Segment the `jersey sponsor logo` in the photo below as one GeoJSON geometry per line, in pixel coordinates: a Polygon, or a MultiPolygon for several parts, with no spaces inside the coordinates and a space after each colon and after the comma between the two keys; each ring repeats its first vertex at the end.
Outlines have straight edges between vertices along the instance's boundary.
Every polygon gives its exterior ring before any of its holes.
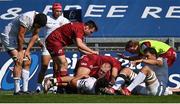
{"type": "Polygon", "coordinates": [[[59,49],[58,52],[60,54],[64,51],[61,49],[59,49]]]}
{"type": "Polygon", "coordinates": [[[81,64],[81,65],[86,66],[88,64],[84,62],[82,63],[81,64]]]}

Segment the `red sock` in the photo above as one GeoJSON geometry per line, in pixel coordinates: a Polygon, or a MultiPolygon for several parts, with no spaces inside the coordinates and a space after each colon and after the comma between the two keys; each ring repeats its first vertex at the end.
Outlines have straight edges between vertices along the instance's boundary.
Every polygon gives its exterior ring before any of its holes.
{"type": "Polygon", "coordinates": [[[61,77],[61,72],[59,71],[56,72],[56,77],[61,77]]]}
{"type": "Polygon", "coordinates": [[[60,83],[62,83],[62,81],[61,77],[58,77],[56,78],[57,80],[58,85],[60,83]]]}

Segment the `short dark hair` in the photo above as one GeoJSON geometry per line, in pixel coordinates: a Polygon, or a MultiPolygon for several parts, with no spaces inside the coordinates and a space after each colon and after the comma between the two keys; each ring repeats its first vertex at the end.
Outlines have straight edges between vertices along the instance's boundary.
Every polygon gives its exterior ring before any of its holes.
{"type": "Polygon", "coordinates": [[[106,80],[105,76],[101,78],[99,78],[97,79],[95,85],[95,92],[98,93],[99,93],[100,89],[103,88],[108,87],[109,83],[107,79],[106,80]]]}
{"type": "Polygon", "coordinates": [[[140,43],[137,41],[130,40],[126,43],[125,50],[126,50],[131,47],[135,45],[138,45],[140,43]]]}
{"type": "Polygon", "coordinates": [[[148,53],[148,52],[155,55],[157,58],[158,56],[157,51],[154,49],[156,48],[148,47],[144,49],[144,54],[148,53]]]}
{"type": "Polygon", "coordinates": [[[45,14],[41,13],[40,13],[36,15],[34,19],[34,23],[32,24],[36,24],[35,23],[41,26],[42,27],[44,27],[46,25],[47,21],[47,16],[45,14]]]}
{"type": "Polygon", "coordinates": [[[98,31],[98,28],[95,22],[91,20],[90,20],[86,22],[85,21],[85,25],[90,27],[91,28],[95,28],[95,31],[98,31]]]}

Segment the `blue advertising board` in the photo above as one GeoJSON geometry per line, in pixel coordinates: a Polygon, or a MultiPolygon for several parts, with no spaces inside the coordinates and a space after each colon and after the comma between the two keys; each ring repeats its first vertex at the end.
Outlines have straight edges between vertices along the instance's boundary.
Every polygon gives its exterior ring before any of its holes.
{"type": "Polygon", "coordinates": [[[49,15],[51,12],[51,6],[53,2],[60,2],[63,6],[63,10],[76,9],[82,9],[82,18],[84,22],[90,19],[95,21],[99,27],[99,31],[92,36],[95,37],[143,37],[179,37],[180,35],[179,27],[180,19],[180,0],[99,0],[43,0],[29,0],[31,1],[23,0],[0,0],[0,6],[1,7],[0,14],[0,26],[1,24],[0,32],[2,32],[5,25],[17,16],[22,13],[29,11],[35,10],[39,12],[42,12],[49,15]]]}
{"type": "MultiPolygon", "coordinates": [[[[0,56],[2,60],[0,62],[0,89],[3,90],[13,90],[14,88],[14,83],[12,74],[13,66],[13,61],[8,55],[6,52],[2,52],[1,51],[0,56]]],[[[39,70],[40,72],[41,59],[40,61],[41,52],[35,52],[31,54],[32,59],[32,63],[30,69],[29,87],[29,90],[34,91],[36,88],[37,81],[39,70]]],[[[180,53],[178,53],[177,56],[178,56],[176,61],[173,66],[169,70],[169,81],[168,85],[170,88],[179,89],[180,89],[180,71],[179,67],[180,57],[180,53]]],[[[67,59],[68,63],[68,71],[69,75],[73,75],[73,71],[74,69],[78,59],[81,55],[79,52],[68,51],[70,52],[66,52],[67,59]]],[[[128,60],[126,60],[121,58],[117,59],[121,62],[123,66],[131,67],[134,71],[134,69],[139,69],[142,67],[141,64],[140,64],[135,67],[134,67],[130,65],[128,60]],[[127,66],[129,65],[131,66],[127,66]]],[[[117,57],[116,52],[112,51],[103,51],[105,52],[101,52],[101,54],[107,55],[115,57],[117,57]]],[[[46,73],[46,77],[48,76],[52,76],[52,62],[50,62],[48,68],[47,72],[46,73]]]]}

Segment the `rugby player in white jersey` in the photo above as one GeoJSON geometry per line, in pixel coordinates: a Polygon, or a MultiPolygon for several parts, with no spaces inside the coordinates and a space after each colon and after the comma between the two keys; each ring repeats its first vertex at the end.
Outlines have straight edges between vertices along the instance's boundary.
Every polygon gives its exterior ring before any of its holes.
{"type": "Polygon", "coordinates": [[[22,14],[21,14],[9,23],[5,28],[3,33],[1,33],[1,37],[2,43],[5,48],[5,49],[12,58],[15,64],[13,72],[14,84],[14,95],[19,95],[20,93],[20,80],[22,76],[23,84],[23,92],[27,93],[28,91],[29,70],[29,68],[31,63],[30,50],[38,38],[39,37],[38,34],[40,30],[41,27],[45,26],[47,22],[47,18],[45,14],[41,13],[38,13],[34,11],[30,11],[22,14]],[[25,35],[31,33],[32,31],[32,36],[30,40],[28,45],[25,50],[22,48],[26,48],[23,46],[25,42],[25,35]]]}
{"type": "MultiPolygon", "coordinates": [[[[41,47],[42,45],[42,50],[41,65],[41,69],[38,76],[38,81],[36,89],[36,92],[39,93],[42,89],[42,82],[44,78],[46,70],[47,70],[49,62],[50,62],[51,58],[51,57],[47,49],[46,48],[45,44],[45,40],[51,32],[55,30],[57,28],[61,26],[70,22],[68,19],[63,16],[62,9],[62,5],[59,3],[53,3],[52,8],[52,15],[48,16],[47,17],[47,23],[45,29],[45,33],[44,38],[42,42],[40,41],[39,40],[41,47]]],[[[55,67],[53,68],[54,72],[54,74],[56,70],[55,67]]]]}
{"type": "Polygon", "coordinates": [[[141,62],[145,64],[145,66],[143,67],[135,78],[127,88],[125,87],[122,91],[122,92],[124,95],[128,95],[132,94],[130,92],[137,86],[144,81],[147,87],[147,94],[150,95],[154,95],[159,96],[164,95],[167,86],[168,80],[168,69],[167,60],[162,58],[163,57],[158,57],[157,54],[156,50],[153,48],[146,48],[144,51],[144,53],[147,58],[148,59],[142,59],[134,61],[133,60],[133,64],[136,64],[141,62]]]}
{"type": "Polygon", "coordinates": [[[134,61],[131,62],[135,65],[139,63],[144,63],[144,67],[142,68],[138,74],[138,75],[129,68],[124,68],[120,73],[116,80],[115,85],[114,85],[110,88],[105,88],[104,92],[108,94],[115,94],[115,92],[119,90],[122,94],[127,95],[131,95],[131,92],[138,94],[151,95],[156,95],[158,96],[165,95],[165,91],[167,86],[168,78],[168,66],[166,62],[167,60],[164,59],[160,57],[157,57],[157,53],[155,49],[153,48],[147,48],[144,50],[145,56],[148,58],[146,59],[142,59],[134,61]],[[125,86],[123,89],[124,84],[128,81],[132,81],[132,83],[126,88],[125,86]],[[145,82],[146,86],[143,86],[142,83],[145,82]]]}

